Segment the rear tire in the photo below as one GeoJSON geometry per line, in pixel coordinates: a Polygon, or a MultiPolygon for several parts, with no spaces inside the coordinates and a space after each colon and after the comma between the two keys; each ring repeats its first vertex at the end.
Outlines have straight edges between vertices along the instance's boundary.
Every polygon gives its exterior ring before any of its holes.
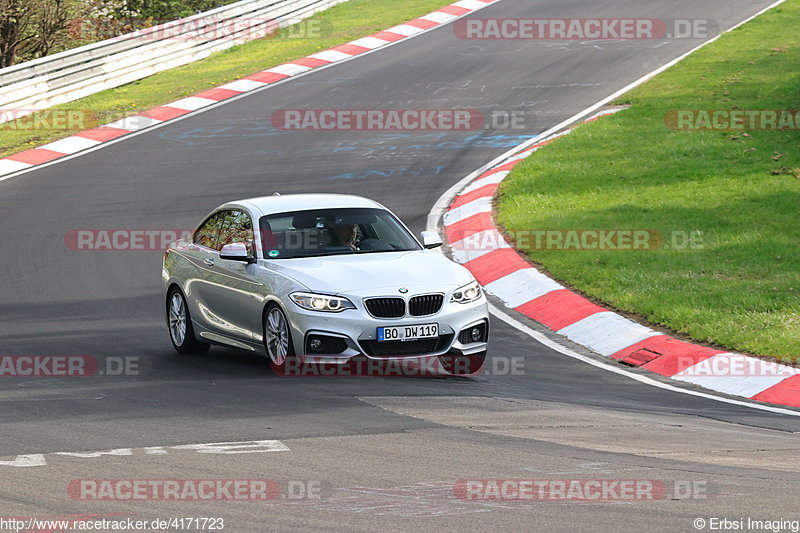
{"type": "Polygon", "coordinates": [[[188,309],[184,295],[177,287],[173,287],[168,293],[166,302],[167,310],[167,323],[170,335],[170,339],[174,348],[178,353],[185,354],[202,354],[207,352],[210,348],[210,344],[200,342],[196,339],[188,309]]]}
{"type": "Polygon", "coordinates": [[[477,374],[483,367],[487,352],[484,351],[469,355],[446,354],[439,356],[439,361],[443,369],[451,375],[459,375],[461,376],[477,374]]]}

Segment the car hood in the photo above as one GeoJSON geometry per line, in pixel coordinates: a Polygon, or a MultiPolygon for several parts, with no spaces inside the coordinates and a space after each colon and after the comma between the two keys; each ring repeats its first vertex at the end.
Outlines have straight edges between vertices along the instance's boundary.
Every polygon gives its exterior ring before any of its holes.
{"type": "Polygon", "coordinates": [[[294,279],[312,291],[333,294],[344,294],[361,296],[378,295],[397,295],[400,288],[407,288],[410,294],[432,291],[446,291],[469,283],[473,278],[469,271],[437,252],[421,251],[339,255],[308,258],[273,260],[268,262],[268,267],[294,279]]]}

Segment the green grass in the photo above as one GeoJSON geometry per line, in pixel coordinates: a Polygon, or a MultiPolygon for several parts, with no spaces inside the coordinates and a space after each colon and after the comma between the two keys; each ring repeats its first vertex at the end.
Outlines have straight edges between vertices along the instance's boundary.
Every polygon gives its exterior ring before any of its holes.
{"type": "MultiPolygon", "coordinates": [[[[423,15],[449,4],[453,0],[405,0],[401,2],[387,2],[383,0],[351,0],[326,10],[303,22],[299,26],[314,28],[318,19],[321,37],[259,39],[215,54],[201,61],[162,72],[141,80],[51,108],[56,109],[84,110],[94,114],[100,125],[131,115],[266,69],[385,29],[423,15]]],[[[16,121],[0,125],[0,158],[5,156],[71,135],[85,128],[40,130],[34,131],[14,129],[16,121]]],[[[292,35],[290,28],[285,33],[292,35]]]]}
{"type": "Polygon", "coordinates": [[[498,221],[508,230],[604,228],[656,229],[669,238],[672,231],[702,231],[704,244],[696,249],[640,251],[527,251],[528,255],[552,274],[593,298],[694,339],[742,352],[800,360],[800,131],[673,131],[665,126],[665,114],[674,109],[800,109],[800,33],[788,29],[800,26],[800,2],[787,2],[714,42],[619,100],[632,106],[611,117],[578,127],[575,132],[540,150],[515,168],[501,186],[498,221]]]}

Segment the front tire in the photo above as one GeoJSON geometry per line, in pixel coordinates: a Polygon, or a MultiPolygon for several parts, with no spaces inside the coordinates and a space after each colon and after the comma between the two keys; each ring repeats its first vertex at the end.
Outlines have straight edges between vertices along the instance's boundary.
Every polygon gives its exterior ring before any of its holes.
{"type": "Polygon", "coordinates": [[[288,319],[282,309],[277,304],[271,304],[267,310],[264,320],[264,342],[267,353],[270,359],[270,365],[272,369],[279,372],[284,370],[288,361],[295,357],[291,333],[291,328],[288,319]]]}
{"type": "Polygon", "coordinates": [[[171,341],[175,350],[179,353],[184,354],[201,354],[206,352],[211,348],[209,344],[197,341],[193,328],[187,304],[182,292],[177,287],[173,287],[168,294],[166,303],[167,307],[167,320],[171,341]]]}

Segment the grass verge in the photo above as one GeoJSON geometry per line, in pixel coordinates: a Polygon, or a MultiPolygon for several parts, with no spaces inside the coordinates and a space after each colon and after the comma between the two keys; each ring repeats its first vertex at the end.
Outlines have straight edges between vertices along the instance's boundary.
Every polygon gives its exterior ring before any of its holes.
{"type": "MultiPolygon", "coordinates": [[[[287,28],[277,38],[256,40],[214,54],[207,58],[184,66],[164,71],[135,82],[50,108],[57,109],[79,110],[95,118],[100,125],[128,116],[272,67],[388,28],[426,14],[452,2],[452,0],[405,0],[401,2],[387,2],[383,0],[350,0],[311,17],[299,24],[300,28],[320,28],[321,37],[307,38],[281,36],[303,35],[303,32],[287,28]]],[[[81,127],[58,129],[21,129],[19,123],[31,123],[34,116],[20,121],[14,121],[0,125],[0,158],[71,135],[87,128],[81,127]]]]}
{"type": "Polygon", "coordinates": [[[648,229],[660,232],[666,245],[654,250],[615,251],[525,250],[529,257],[552,274],[592,298],[692,338],[739,351],[794,360],[800,359],[800,132],[753,130],[676,131],[666,125],[673,110],[779,110],[800,108],[800,33],[787,31],[800,25],[800,2],[787,2],[717,40],[617,101],[632,107],[611,117],[578,127],[575,132],[543,148],[516,167],[500,188],[498,222],[510,232],[533,229],[648,229]],[[686,246],[684,235],[698,231],[694,246],[686,246]]]}

